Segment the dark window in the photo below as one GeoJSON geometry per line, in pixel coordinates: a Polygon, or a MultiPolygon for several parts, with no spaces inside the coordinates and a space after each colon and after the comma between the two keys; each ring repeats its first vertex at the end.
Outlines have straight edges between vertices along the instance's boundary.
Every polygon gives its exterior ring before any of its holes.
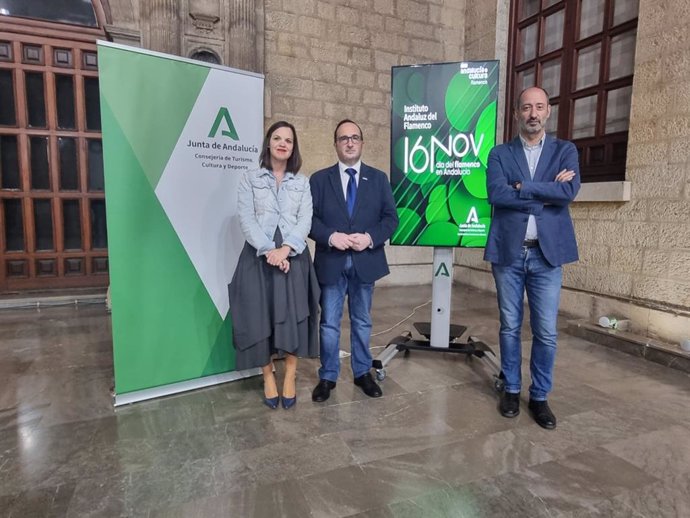
{"type": "Polygon", "coordinates": [[[40,19],[49,21],[94,27],[98,25],[92,2],[87,0],[0,0],[0,10],[2,14],[27,18],[40,19]]]}
{"type": "Polygon", "coordinates": [[[82,250],[81,216],[79,200],[63,200],[63,231],[64,241],[63,245],[65,250],[82,250]]]}
{"type": "Polygon", "coordinates": [[[36,199],[34,202],[34,222],[36,241],[36,250],[54,250],[52,215],[51,200],[47,199],[36,199]]]}
{"type": "Polygon", "coordinates": [[[13,84],[13,75],[11,70],[0,69],[0,125],[7,125],[12,126],[16,124],[14,87],[13,84]]]}
{"type": "Polygon", "coordinates": [[[46,113],[45,106],[44,83],[43,74],[27,72],[25,75],[26,87],[26,97],[28,113],[28,121],[30,127],[40,127],[42,128],[46,126],[46,113]]]}
{"type": "Polygon", "coordinates": [[[100,140],[88,139],[88,190],[91,191],[100,192],[104,191],[104,175],[103,162],[102,141],[100,140]]]}
{"type": "Polygon", "coordinates": [[[582,178],[583,182],[624,180],[637,25],[638,0],[513,0],[511,4],[511,51],[509,57],[509,84],[510,100],[506,138],[510,138],[518,131],[512,114],[515,101],[520,91],[530,86],[539,85],[549,91],[552,111],[547,127],[548,133],[574,141],[580,154],[582,178]]]}
{"type": "Polygon", "coordinates": [[[19,166],[18,161],[17,136],[6,136],[4,135],[0,137],[0,188],[5,189],[21,189],[19,166]]]}
{"type": "Polygon", "coordinates": [[[94,199],[90,203],[91,231],[91,237],[92,249],[103,249],[107,248],[107,238],[106,219],[105,200],[101,199],[100,200],[94,199]]]}
{"type": "Polygon", "coordinates": [[[55,74],[56,101],[58,128],[63,129],[75,129],[74,85],[73,76],[67,75],[55,74]]]}
{"type": "Polygon", "coordinates": [[[79,188],[76,140],[76,139],[68,137],[60,137],[58,140],[58,145],[60,164],[59,179],[60,177],[60,190],[67,191],[77,191],[79,188]]]}
{"type": "Polygon", "coordinates": [[[100,131],[101,127],[99,90],[98,78],[92,77],[84,77],[86,128],[89,130],[95,130],[100,131]]]}
{"type": "Polygon", "coordinates": [[[17,199],[3,199],[4,213],[5,241],[5,247],[7,251],[23,251],[25,246],[23,224],[23,215],[22,211],[21,200],[17,199]]]}
{"type": "Polygon", "coordinates": [[[48,152],[48,137],[30,137],[31,159],[31,188],[34,190],[50,190],[50,178],[48,152]]]}

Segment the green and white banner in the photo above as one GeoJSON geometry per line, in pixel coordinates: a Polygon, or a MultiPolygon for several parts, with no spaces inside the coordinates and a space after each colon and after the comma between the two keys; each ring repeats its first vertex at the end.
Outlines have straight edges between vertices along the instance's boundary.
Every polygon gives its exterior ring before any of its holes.
{"type": "Polygon", "coordinates": [[[483,247],[486,243],[491,220],[491,212],[486,187],[486,171],[488,155],[495,142],[498,89],[498,61],[476,61],[468,62],[392,67],[391,160],[391,181],[400,221],[399,226],[391,240],[391,244],[448,247],[483,247]]]}
{"type": "Polygon", "coordinates": [[[106,42],[98,44],[111,288],[116,405],[204,386],[241,377],[247,373],[233,372],[235,366],[227,287],[231,279],[244,241],[236,214],[237,188],[242,171],[256,167],[263,134],[263,76],[106,42]]]}

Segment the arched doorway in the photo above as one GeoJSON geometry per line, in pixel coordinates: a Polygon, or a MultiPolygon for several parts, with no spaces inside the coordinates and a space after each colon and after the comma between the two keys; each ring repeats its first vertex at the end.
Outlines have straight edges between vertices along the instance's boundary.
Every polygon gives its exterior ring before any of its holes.
{"type": "Polygon", "coordinates": [[[108,285],[108,266],[96,43],[96,39],[105,39],[103,6],[98,2],[89,3],[81,0],[62,0],[58,9],[52,0],[33,1],[29,10],[24,0],[0,0],[0,293],[108,285]]]}

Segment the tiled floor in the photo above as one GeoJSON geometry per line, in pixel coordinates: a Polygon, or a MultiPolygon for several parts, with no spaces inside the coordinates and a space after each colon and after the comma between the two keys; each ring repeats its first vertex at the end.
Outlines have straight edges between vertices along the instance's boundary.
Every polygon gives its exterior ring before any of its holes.
{"type": "MultiPolygon", "coordinates": [[[[690,376],[562,333],[551,405],[560,421],[555,431],[541,430],[525,411],[516,419],[500,417],[491,372],[477,359],[470,362],[458,355],[413,352],[407,360],[400,354],[388,365],[383,398],[371,401],[352,385],[350,369],[345,369],[328,403],[312,404],[309,393],[316,382],[317,360],[300,361],[296,409],[272,411],[260,404],[261,382],[255,378],[113,410],[111,405],[112,363],[109,318],[102,305],[0,312],[0,515],[16,517],[50,516],[251,517],[560,517],[689,517],[690,505],[690,376]]],[[[468,325],[472,334],[497,345],[497,315],[493,296],[455,287],[453,320],[468,325]]],[[[427,287],[377,289],[374,332],[384,331],[431,297],[427,287]]],[[[429,306],[424,306],[409,322],[373,338],[372,345],[380,348],[416,320],[428,320],[429,306]]],[[[528,358],[529,334],[525,332],[525,354],[528,358]]]]}

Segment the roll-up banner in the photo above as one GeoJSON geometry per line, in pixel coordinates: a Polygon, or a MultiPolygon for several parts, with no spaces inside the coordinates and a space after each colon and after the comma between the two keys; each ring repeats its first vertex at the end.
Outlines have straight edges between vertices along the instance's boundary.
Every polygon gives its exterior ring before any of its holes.
{"type": "Polygon", "coordinates": [[[98,48],[112,316],[116,405],[137,401],[239,378],[251,373],[236,372],[227,286],[230,282],[244,241],[236,213],[237,189],[242,171],[256,167],[263,134],[263,79],[261,75],[101,41],[98,48]]]}
{"type": "Polygon", "coordinates": [[[487,156],[495,143],[498,90],[499,61],[472,61],[464,62],[392,67],[391,160],[391,181],[400,222],[399,226],[391,240],[391,244],[446,247],[485,247],[491,220],[491,207],[488,202],[486,183],[487,156]]]}

